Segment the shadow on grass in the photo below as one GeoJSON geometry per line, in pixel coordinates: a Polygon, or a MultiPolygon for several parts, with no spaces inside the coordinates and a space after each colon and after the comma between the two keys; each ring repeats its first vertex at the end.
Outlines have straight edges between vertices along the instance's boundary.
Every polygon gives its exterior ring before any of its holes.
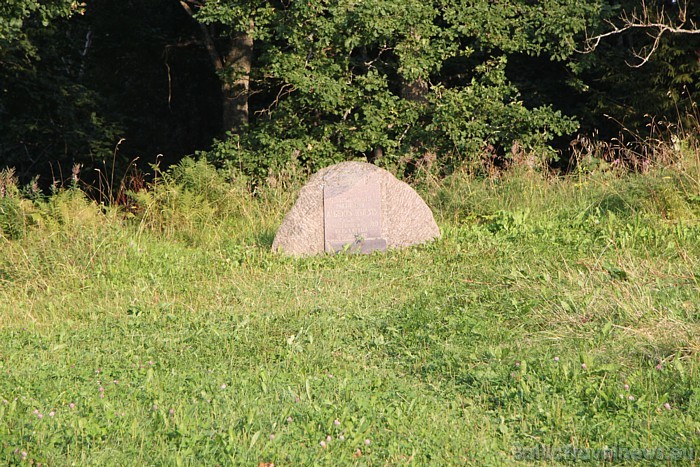
{"type": "Polygon", "coordinates": [[[627,201],[617,194],[613,194],[605,196],[598,204],[597,206],[603,213],[611,212],[617,215],[631,214],[632,208],[627,201]]]}
{"type": "Polygon", "coordinates": [[[258,247],[263,248],[271,248],[277,231],[267,228],[269,229],[264,229],[260,231],[254,235],[255,243],[258,247]]]}

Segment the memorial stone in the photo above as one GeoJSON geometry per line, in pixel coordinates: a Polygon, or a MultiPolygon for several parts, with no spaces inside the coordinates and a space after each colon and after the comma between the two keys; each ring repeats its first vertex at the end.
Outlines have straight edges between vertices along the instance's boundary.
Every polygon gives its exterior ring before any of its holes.
{"type": "Polygon", "coordinates": [[[273,243],[273,250],[299,256],[311,255],[324,252],[332,253],[342,251],[366,253],[417,244],[439,237],[440,233],[429,208],[412,188],[385,170],[365,162],[344,162],[323,169],[311,177],[308,182],[300,191],[298,199],[283,221],[273,243]]]}

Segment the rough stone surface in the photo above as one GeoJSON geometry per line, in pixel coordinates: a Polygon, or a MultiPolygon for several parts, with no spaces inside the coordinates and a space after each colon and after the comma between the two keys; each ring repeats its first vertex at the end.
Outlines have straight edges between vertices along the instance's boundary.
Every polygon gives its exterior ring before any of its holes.
{"type": "MultiPolygon", "coordinates": [[[[362,162],[344,162],[323,169],[314,174],[300,191],[297,201],[285,217],[277,233],[272,246],[273,250],[296,256],[304,256],[338,250],[337,245],[331,246],[326,242],[324,208],[324,190],[326,201],[329,197],[344,196],[356,206],[360,206],[373,221],[379,218],[381,234],[376,238],[371,239],[372,244],[377,244],[379,249],[404,247],[425,242],[440,236],[440,232],[430,209],[415,191],[407,184],[397,179],[389,172],[371,164],[362,162]],[[358,192],[376,190],[377,184],[381,192],[379,206],[367,200],[356,198],[358,192]],[[369,210],[375,206],[381,211],[379,217],[369,210]],[[352,190],[358,186],[372,187],[371,190],[352,190]]],[[[376,225],[365,230],[373,237],[377,235],[376,225]]],[[[375,248],[362,249],[358,251],[367,252],[375,248]]]]}
{"type": "Polygon", "coordinates": [[[325,184],[323,191],[324,226],[325,248],[326,252],[335,252],[347,249],[353,252],[361,252],[368,253],[375,250],[386,251],[387,243],[383,235],[382,190],[381,184],[377,177],[364,177],[359,180],[355,177],[349,176],[337,181],[332,185],[325,184]]]}

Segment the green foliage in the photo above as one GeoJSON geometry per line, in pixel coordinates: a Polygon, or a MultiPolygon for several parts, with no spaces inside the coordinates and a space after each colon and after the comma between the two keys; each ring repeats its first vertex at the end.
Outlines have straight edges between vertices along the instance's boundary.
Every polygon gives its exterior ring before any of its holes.
{"type": "Polygon", "coordinates": [[[511,0],[494,4],[478,0],[444,1],[444,19],[455,26],[459,34],[473,39],[479,48],[487,52],[498,51],[509,53],[522,53],[533,56],[546,55],[555,60],[568,60],[578,48],[579,36],[590,26],[596,24],[596,16],[605,3],[599,0],[581,2],[573,0],[549,0],[534,2],[511,0]]]}
{"type": "Polygon", "coordinates": [[[24,232],[24,225],[25,219],[22,213],[20,202],[18,199],[11,197],[2,197],[0,200],[0,235],[11,240],[21,238],[24,232]]]}
{"type": "Polygon", "coordinates": [[[167,238],[180,234],[185,235],[185,239],[194,232],[206,233],[209,227],[209,223],[216,212],[217,190],[222,184],[219,179],[215,179],[218,183],[212,187],[206,173],[196,175],[199,181],[204,180],[206,185],[195,184],[188,176],[195,173],[185,170],[179,170],[179,177],[177,173],[167,172],[159,172],[155,181],[149,190],[143,190],[130,194],[135,204],[134,208],[139,219],[141,228],[162,232],[167,238]],[[185,179],[182,184],[178,184],[178,178],[182,180],[183,174],[185,179]]]}
{"type": "Polygon", "coordinates": [[[0,197],[0,236],[10,240],[18,239],[37,231],[59,233],[68,237],[84,229],[90,231],[97,229],[105,221],[105,215],[95,203],[89,200],[82,191],[76,189],[60,190],[48,199],[39,198],[28,199],[19,195],[0,197]]]}
{"type": "Polygon", "coordinates": [[[52,21],[57,18],[68,17],[77,12],[83,11],[84,5],[72,0],[53,0],[49,1],[29,0],[6,0],[0,7],[0,59],[2,59],[2,54],[12,47],[19,47],[30,53],[35,51],[27,35],[27,28],[33,26],[48,27],[52,21]]]}
{"type": "Polygon", "coordinates": [[[503,147],[518,141],[531,151],[541,150],[545,149],[545,144],[555,136],[573,132],[577,127],[575,121],[548,107],[541,107],[529,110],[518,100],[519,94],[516,88],[509,83],[505,75],[506,58],[502,57],[497,61],[481,67],[483,74],[480,80],[473,79],[470,86],[459,89],[438,89],[431,123],[427,127],[434,146],[444,151],[456,150],[465,160],[481,153],[488,142],[503,147]]]}
{"type": "Polygon", "coordinates": [[[11,240],[20,238],[24,235],[26,219],[22,210],[22,205],[23,201],[20,195],[20,191],[17,186],[17,181],[13,169],[4,169],[0,171],[0,237],[4,237],[11,240]]]}
{"type": "MultiPolygon", "coordinates": [[[[128,216],[138,222],[140,233],[154,233],[170,240],[176,239],[190,244],[211,241],[211,235],[222,235],[214,226],[222,223],[230,224],[230,228],[251,234],[251,222],[258,222],[259,212],[252,211],[247,197],[251,196],[248,179],[242,176],[239,170],[218,170],[204,159],[194,160],[186,157],[177,165],[164,172],[155,167],[156,176],[153,182],[143,190],[128,193],[131,205],[128,216]]],[[[258,191],[257,195],[259,199],[265,199],[267,195],[264,191],[258,191]]]]}
{"type": "MultiPolygon", "coordinates": [[[[82,164],[81,180],[92,184],[112,156],[117,141],[122,141],[113,169],[120,180],[135,159],[144,172],[155,159],[165,167],[178,162],[184,154],[197,153],[245,174],[257,188],[295,166],[302,175],[333,162],[384,153],[377,163],[409,175],[419,167],[441,175],[488,160],[506,160],[523,149],[546,161],[570,150],[568,144],[579,129],[608,140],[627,130],[619,144],[633,148],[632,140],[693,133],[697,116],[694,100],[698,92],[697,35],[663,35],[657,51],[643,68],[631,69],[632,51],[649,44],[646,30],[637,30],[603,40],[594,54],[579,54],[586,35],[607,32],[611,23],[642,8],[638,1],[588,0],[504,0],[447,0],[391,2],[387,0],[278,2],[263,0],[232,0],[191,2],[196,22],[175,2],[166,0],[80,3],[66,0],[36,1],[8,0],[0,8],[0,163],[16,167],[23,183],[40,174],[39,184],[46,189],[54,180],[65,183],[74,163],[82,164]],[[226,105],[224,88],[241,78],[231,47],[244,32],[254,40],[248,109],[250,125],[221,137],[222,110],[226,105]],[[224,68],[215,70],[208,53],[213,46],[224,68]],[[206,44],[199,26],[205,26],[213,41],[206,44]]],[[[659,19],[671,23],[681,20],[679,3],[667,3],[659,19]]],[[[700,16],[698,2],[688,2],[688,19],[700,16]]],[[[646,3],[653,11],[661,2],[646,3]]]]}
{"type": "Polygon", "coordinates": [[[481,158],[490,146],[501,154],[508,153],[515,140],[528,149],[541,150],[555,137],[576,130],[576,121],[548,103],[534,107],[524,106],[518,89],[505,74],[510,55],[519,53],[563,60],[570,58],[576,41],[598,6],[597,1],[579,5],[567,0],[551,1],[544,5],[514,0],[496,8],[486,2],[394,2],[374,0],[361,2],[297,2],[287,5],[263,2],[211,2],[204,5],[197,16],[203,22],[220,24],[234,31],[253,20],[256,58],[252,74],[253,88],[268,98],[251,98],[254,118],[247,133],[240,135],[234,150],[226,140],[214,145],[215,158],[241,160],[248,172],[259,177],[295,158],[311,168],[350,158],[369,155],[377,147],[383,148],[385,165],[396,165],[407,154],[419,157],[428,152],[439,152],[438,166],[445,170],[481,158]]]}

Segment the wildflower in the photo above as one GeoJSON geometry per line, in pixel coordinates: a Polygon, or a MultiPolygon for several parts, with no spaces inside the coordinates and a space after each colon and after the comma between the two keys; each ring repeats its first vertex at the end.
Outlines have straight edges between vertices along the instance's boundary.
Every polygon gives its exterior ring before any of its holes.
{"type": "Polygon", "coordinates": [[[671,410],[671,406],[667,401],[664,405],[664,408],[667,410],[671,410]]]}
{"type": "Polygon", "coordinates": [[[37,417],[40,419],[44,418],[43,417],[43,414],[39,413],[38,415],[37,413],[37,417]]]}
{"type": "Polygon", "coordinates": [[[326,441],[329,442],[333,439],[332,438],[329,434],[326,438],[326,441]]]}
{"type": "Polygon", "coordinates": [[[662,368],[662,364],[657,364],[656,366],[656,370],[660,371],[661,369],[662,371],[663,366],[662,368]]]}
{"type": "Polygon", "coordinates": [[[629,395],[628,398],[630,401],[634,401],[635,399],[636,398],[632,395],[629,395]]]}
{"type": "Polygon", "coordinates": [[[49,414],[50,417],[54,417],[55,416],[55,412],[53,411],[52,410],[49,414]]]}
{"type": "Polygon", "coordinates": [[[518,361],[516,361],[515,364],[516,367],[520,367],[520,362],[518,361]]]}
{"type": "Polygon", "coordinates": [[[560,358],[561,357],[555,356],[554,359],[555,362],[559,362],[560,358]]]}
{"type": "Polygon", "coordinates": [[[372,443],[371,442],[370,439],[365,439],[364,444],[368,446],[372,443]]]}
{"type": "Polygon", "coordinates": [[[275,439],[275,434],[273,434],[275,433],[271,434],[270,433],[269,438],[271,441],[275,439]]]}
{"type": "Polygon", "coordinates": [[[37,415],[38,413],[39,415],[39,410],[37,409],[36,408],[33,412],[33,414],[37,415]]]}
{"type": "Polygon", "coordinates": [[[625,390],[629,390],[630,386],[629,385],[625,383],[623,387],[625,390]]]}
{"type": "Polygon", "coordinates": [[[158,407],[155,403],[152,408],[154,411],[158,410],[158,407]]]}
{"type": "Polygon", "coordinates": [[[340,441],[344,441],[345,439],[344,434],[343,436],[342,434],[338,436],[338,438],[340,441]]]}
{"type": "Polygon", "coordinates": [[[221,385],[221,389],[226,389],[227,385],[225,383],[221,385]]]}
{"type": "Polygon", "coordinates": [[[75,404],[74,403],[70,403],[69,406],[72,410],[73,409],[75,408],[75,404]]]}
{"type": "Polygon", "coordinates": [[[581,367],[584,371],[587,367],[585,363],[582,363],[581,366],[581,367]]]}
{"type": "Polygon", "coordinates": [[[22,459],[25,460],[28,455],[29,454],[25,451],[22,451],[21,454],[22,459]]]}
{"type": "Polygon", "coordinates": [[[340,426],[341,423],[340,422],[338,419],[335,419],[333,423],[334,423],[335,426],[340,426]]]}
{"type": "Polygon", "coordinates": [[[288,424],[289,423],[292,423],[293,419],[291,416],[288,416],[286,420],[288,424]]]}
{"type": "Polygon", "coordinates": [[[320,441],[319,445],[323,448],[325,449],[327,446],[326,442],[324,441],[320,441]]]}
{"type": "Polygon", "coordinates": [[[174,415],[174,409],[172,408],[169,409],[169,414],[172,415],[174,415]]]}

